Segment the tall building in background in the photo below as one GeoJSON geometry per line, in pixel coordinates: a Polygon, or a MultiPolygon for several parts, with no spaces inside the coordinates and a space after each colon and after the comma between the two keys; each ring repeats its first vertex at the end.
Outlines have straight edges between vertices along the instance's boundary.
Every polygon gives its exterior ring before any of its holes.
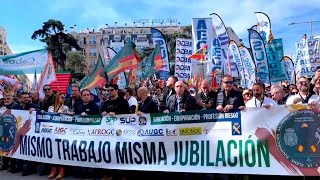
{"type": "MultiPolygon", "coordinates": [[[[121,27],[116,26],[112,27],[108,26],[102,27],[97,30],[90,28],[76,32],[73,27],[70,33],[78,40],[80,47],[84,48],[83,53],[85,56],[88,65],[88,69],[91,70],[95,67],[95,65],[99,52],[102,54],[102,42],[105,47],[112,47],[117,53],[128,41],[132,40],[135,44],[139,52],[144,48],[148,47],[153,48],[153,44],[152,37],[150,29],[152,27],[138,26],[132,26],[130,27],[126,25],[121,27]]],[[[164,34],[171,34],[180,33],[184,31],[184,27],[178,25],[174,26],[152,26],[153,28],[157,28],[164,34]]]]}
{"type": "Polygon", "coordinates": [[[12,54],[12,52],[10,48],[7,43],[7,39],[6,41],[7,35],[6,30],[2,27],[0,25],[0,55],[3,55],[12,54]]]}

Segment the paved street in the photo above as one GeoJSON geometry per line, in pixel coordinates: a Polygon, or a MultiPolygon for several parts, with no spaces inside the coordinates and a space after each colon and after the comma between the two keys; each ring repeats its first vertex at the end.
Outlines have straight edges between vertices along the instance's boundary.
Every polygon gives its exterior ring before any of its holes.
{"type": "MultiPolygon", "coordinates": [[[[0,177],[1,177],[0,179],[3,180],[22,180],[20,179],[27,180],[44,180],[48,178],[45,176],[32,175],[28,176],[21,176],[21,173],[19,173],[13,174],[6,171],[0,171],[0,177]]],[[[74,180],[76,179],[71,177],[67,177],[63,179],[70,180],[74,180]]]]}

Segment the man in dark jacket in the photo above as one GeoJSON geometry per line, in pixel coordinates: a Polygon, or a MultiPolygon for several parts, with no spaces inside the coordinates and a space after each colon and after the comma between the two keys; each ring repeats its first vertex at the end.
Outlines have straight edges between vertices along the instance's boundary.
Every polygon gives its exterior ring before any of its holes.
{"type": "Polygon", "coordinates": [[[229,75],[225,75],[222,79],[222,84],[223,90],[220,91],[217,96],[217,105],[216,109],[221,112],[227,112],[232,109],[237,108],[241,107],[239,106],[244,106],[243,96],[242,96],[241,92],[237,91],[233,89],[233,78],[229,75]]]}
{"type": "Polygon", "coordinates": [[[196,95],[196,98],[197,102],[201,109],[215,109],[216,107],[216,103],[217,93],[213,91],[211,91],[210,84],[208,80],[204,80],[201,82],[201,86],[200,93],[199,91],[196,95]]]}
{"type": "Polygon", "coordinates": [[[43,92],[45,96],[45,98],[40,102],[40,106],[41,110],[45,110],[44,111],[48,112],[49,107],[53,104],[54,98],[54,94],[50,85],[45,85],[43,88],[43,92]]]}
{"type": "Polygon", "coordinates": [[[36,110],[40,110],[40,107],[32,103],[30,103],[30,94],[26,92],[23,92],[20,94],[21,100],[16,109],[21,110],[29,110],[30,112],[31,114],[31,112],[36,110]]]}
{"type": "Polygon", "coordinates": [[[65,101],[65,105],[69,107],[70,112],[77,112],[81,111],[80,108],[82,104],[82,99],[80,95],[80,87],[76,85],[74,85],[73,84],[72,89],[71,97],[66,99],[65,101]]]}
{"type": "Polygon", "coordinates": [[[168,99],[169,99],[170,96],[176,93],[174,89],[175,84],[178,80],[178,78],[174,76],[170,76],[166,82],[166,85],[163,91],[163,98],[160,102],[160,106],[161,110],[164,110],[168,99]]]}
{"type": "Polygon", "coordinates": [[[83,116],[92,115],[100,115],[99,108],[92,100],[91,102],[91,95],[89,90],[87,89],[83,89],[81,92],[82,104],[80,106],[78,111],[75,111],[75,114],[79,114],[83,116]]]}
{"type": "Polygon", "coordinates": [[[137,94],[138,99],[142,100],[139,102],[138,111],[136,114],[139,115],[143,113],[157,113],[159,108],[158,107],[157,103],[149,96],[148,97],[149,92],[147,88],[146,87],[142,87],[138,89],[137,94]]]}
{"type": "Polygon", "coordinates": [[[131,112],[129,108],[129,106],[128,101],[123,98],[119,97],[118,92],[119,88],[118,85],[114,84],[110,84],[107,88],[107,90],[109,93],[110,98],[104,103],[103,108],[102,116],[108,115],[112,116],[116,114],[130,114],[131,112]]]}
{"type": "Polygon", "coordinates": [[[185,86],[183,82],[181,81],[177,81],[175,84],[175,90],[176,94],[170,96],[166,104],[166,108],[164,111],[164,113],[173,112],[181,112],[186,111],[197,110],[198,108],[195,98],[185,92],[185,86]]]}

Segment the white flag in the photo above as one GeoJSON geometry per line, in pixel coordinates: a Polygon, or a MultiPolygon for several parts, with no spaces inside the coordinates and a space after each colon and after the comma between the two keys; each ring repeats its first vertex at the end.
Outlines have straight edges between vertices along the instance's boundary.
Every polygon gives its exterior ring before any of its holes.
{"type": "Polygon", "coordinates": [[[49,57],[44,69],[43,74],[42,72],[41,76],[38,87],[37,91],[38,90],[39,92],[39,97],[43,99],[45,96],[43,91],[43,87],[46,85],[48,85],[53,82],[56,81],[56,75],[54,66],[51,53],[49,53],[48,56],[49,57]]]}

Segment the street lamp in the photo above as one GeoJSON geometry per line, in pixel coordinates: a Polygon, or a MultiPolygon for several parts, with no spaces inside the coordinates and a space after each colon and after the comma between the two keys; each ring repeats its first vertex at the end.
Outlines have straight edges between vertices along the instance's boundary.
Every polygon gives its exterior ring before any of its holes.
{"type": "Polygon", "coordinates": [[[289,23],[288,26],[296,25],[303,24],[310,24],[310,38],[314,37],[313,36],[313,23],[316,22],[320,22],[320,21],[315,21],[311,20],[309,21],[301,22],[297,22],[289,23]]]}

